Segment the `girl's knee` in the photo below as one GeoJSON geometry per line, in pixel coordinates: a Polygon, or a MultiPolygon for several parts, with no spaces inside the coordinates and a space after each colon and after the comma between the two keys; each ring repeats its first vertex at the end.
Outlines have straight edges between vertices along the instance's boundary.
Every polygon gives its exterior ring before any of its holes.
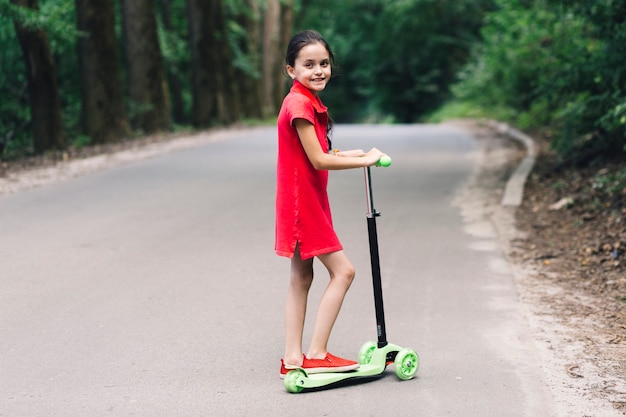
{"type": "Polygon", "coordinates": [[[321,256],[320,259],[322,261],[329,272],[332,279],[344,283],[348,288],[355,277],[355,270],[353,265],[345,255],[343,251],[338,251],[327,255],[321,256]]]}
{"type": "Polygon", "coordinates": [[[313,269],[296,269],[292,270],[291,277],[291,284],[302,288],[308,288],[312,285],[313,279],[313,269]]]}
{"type": "Polygon", "coordinates": [[[353,281],[355,276],[355,269],[351,263],[348,263],[342,267],[340,271],[334,275],[334,278],[338,278],[343,282],[349,287],[353,281]]]}
{"type": "Polygon", "coordinates": [[[351,264],[347,266],[345,273],[348,279],[351,281],[354,279],[355,275],[355,269],[353,265],[351,264]]]}
{"type": "Polygon", "coordinates": [[[299,247],[296,247],[295,253],[291,263],[291,279],[292,285],[296,285],[300,287],[304,287],[307,288],[311,286],[313,279],[313,260],[302,260],[299,251],[299,247]]]}

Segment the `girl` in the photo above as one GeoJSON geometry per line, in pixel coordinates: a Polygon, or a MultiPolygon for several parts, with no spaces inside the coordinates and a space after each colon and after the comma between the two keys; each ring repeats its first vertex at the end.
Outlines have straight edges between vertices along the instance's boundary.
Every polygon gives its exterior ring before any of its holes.
{"type": "Polygon", "coordinates": [[[360,150],[330,152],[331,145],[328,136],[331,126],[327,110],[318,96],[330,80],[333,55],[327,42],[316,31],[305,31],[295,35],[289,43],[286,54],[286,71],[293,80],[293,86],[283,102],[278,118],[278,142],[275,252],[291,259],[291,275],[285,310],[285,350],[280,372],[282,378],[291,368],[302,367],[310,373],[348,371],[359,367],[357,362],[340,358],[328,353],[327,344],[346,293],[354,277],[354,269],[333,229],[327,192],[328,170],[348,169],[374,165],[384,154],[375,147],[366,153],[360,150]],[[308,294],[313,278],[313,257],[318,258],[329,272],[330,280],[319,305],[310,346],[305,356],[301,348],[308,294]]]}

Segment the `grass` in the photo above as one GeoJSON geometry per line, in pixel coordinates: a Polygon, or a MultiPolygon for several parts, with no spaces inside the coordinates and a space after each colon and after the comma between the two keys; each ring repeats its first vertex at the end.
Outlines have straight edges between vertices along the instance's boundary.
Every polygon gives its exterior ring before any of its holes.
{"type": "Polygon", "coordinates": [[[439,123],[447,120],[463,118],[467,118],[482,119],[486,118],[504,121],[514,119],[514,114],[512,110],[505,108],[492,108],[467,101],[452,100],[445,104],[437,110],[424,118],[424,121],[431,123],[439,123]]]}

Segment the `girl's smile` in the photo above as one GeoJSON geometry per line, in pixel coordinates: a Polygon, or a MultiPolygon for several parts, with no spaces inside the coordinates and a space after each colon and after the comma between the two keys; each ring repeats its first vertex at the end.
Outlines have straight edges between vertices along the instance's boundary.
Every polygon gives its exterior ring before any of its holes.
{"type": "Polygon", "coordinates": [[[291,78],[298,81],[311,91],[316,92],[322,91],[325,87],[330,79],[331,73],[330,57],[326,48],[320,43],[314,43],[305,46],[301,49],[295,61],[294,66],[287,65],[287,72],[291,78]]]}

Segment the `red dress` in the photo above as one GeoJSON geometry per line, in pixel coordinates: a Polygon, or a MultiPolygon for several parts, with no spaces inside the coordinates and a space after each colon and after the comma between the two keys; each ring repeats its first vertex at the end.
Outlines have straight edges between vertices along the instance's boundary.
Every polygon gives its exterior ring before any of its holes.
{"type": "Polygon", "coordinates": [[[306,259],[323,254],[341,250],[342,246],[333,228],[330,207],[327,193],[328,171],[315,169],[306,155],[294,124],[295,119],[300,118],[310,121],[314,126],[321,149],[328,151],[327,127],[328,119],[327,109],[318,97],[296,80],[284,100],[277,120],[278,134],[277,183],[276,200],[276,228],[275,251],[279,256],[293,257],[295,248],[299,244],[301,258],[306,259]]]}

